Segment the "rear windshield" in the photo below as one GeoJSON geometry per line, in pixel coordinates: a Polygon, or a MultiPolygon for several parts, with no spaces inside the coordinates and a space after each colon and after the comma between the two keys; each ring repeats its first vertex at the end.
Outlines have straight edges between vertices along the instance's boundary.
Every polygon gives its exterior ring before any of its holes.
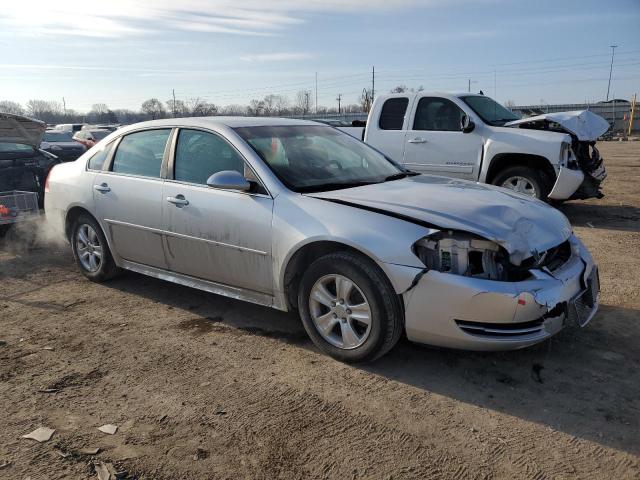
{"type": "Polygon", "coordinates": [[[44,133],[43,142],[74,142],[71,134],[67,132],[60,132],[48,131],[44,133]]]}
{"type": "Polygon", "coordinates": [[[93,135],[94,139],[99,140],[103,139],[111,133],[113,133],[109,131],[91,131],[92,135],[93,135]]]}
{"type": "Polygon", "coordinates": [[[30,145],[15,143],[0,143],[0,152],[33,152],[34,148],[30,145]]]}

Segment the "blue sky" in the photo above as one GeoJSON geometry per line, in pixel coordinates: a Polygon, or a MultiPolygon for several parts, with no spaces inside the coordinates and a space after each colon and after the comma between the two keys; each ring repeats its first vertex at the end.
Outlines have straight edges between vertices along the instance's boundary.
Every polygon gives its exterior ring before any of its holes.
{"type": "Polygon", "coordinates": [[[513,99],[517,104],[603,101],[606,92],[612,43],[617,45],[611,92],[617,98],[628,98],[640,89],[640,0],[583,1],[427,0],[289,0],[269,1],[247,0],[117,0],[101,1],[79,0],[9,0],[0,10],[0,98],[23,103],[33,98],[61,101],[64,96],[68,107],[85,112],[95,103],[105,103],[112,108],[138,108],[143,100],[152,97],[168,100],[174,87],[178,98],[200,96],[218,105],[241,103],[273,93],[293,98],[299,89],[313,89],[317,71],[319,105],[335,106],[337,93],[343,94],[343,103],[355,103],[362,89],[371,85],[371,65],[376,66],[376,92],[385,92],[399,83],[428,90],[465,91],[470,77],[473,91],[481,90],[503,102],[513,99]]]}

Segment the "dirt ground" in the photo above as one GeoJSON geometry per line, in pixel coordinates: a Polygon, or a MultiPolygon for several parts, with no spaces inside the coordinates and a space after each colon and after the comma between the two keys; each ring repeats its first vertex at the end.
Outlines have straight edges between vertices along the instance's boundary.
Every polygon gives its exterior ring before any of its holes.
{"type": "Polygon", "coordinates": [[[149,479],[322,478],[429,479],[550,478],[640,478],[640,142],[601,144],[609,174],[603,200],[572,202],[562,207],[601,267],[602,305],[598,314],[585,329],[570,327],[548,342],[526,350],[503,353],[473,353],[418,346],[404,340],[387,356],[368,366],[347,366],[322,355],[313,347],[296,317],[130,273],[106,284],[93,284],[78,273],[68,247],[39,243],[29,249],[4,244],[0,254],[0,478],[27,479],[96,478],[93,463],[108,462],[131,478],[149,479]],[[57,429],[50,441],[41,444],[20,437],[41,426],[57,429]],[[110,423],[120,427],[114,435],[103,434],[96,427],[110,423]],[[100,447],[98,455],[82,454],[81,448],[100,447]]]}

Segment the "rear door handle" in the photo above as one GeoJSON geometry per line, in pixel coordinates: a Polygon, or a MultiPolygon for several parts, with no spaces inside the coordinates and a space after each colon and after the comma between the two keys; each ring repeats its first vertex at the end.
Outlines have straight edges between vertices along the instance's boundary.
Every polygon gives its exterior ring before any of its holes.
{"type": "Polygon", "coordinates": [[[426,143],[427,141],[426,139],[419,137],[411,139],[410,140],[409,138],[408,143],[418,144],[419,143],[426,143]]]}
{"type": "Polygon", "coordinates": [[[168,202],[180,207],[189,205],[189,201],[185,199],[186,198],[182,195],[178,195],[175,197],[168,196],[167,199],[168,202]]]}
{"type": "Polygon", "coordinates": [[[100,185],[94,185],[94,189],[102,193],[106,193],[110,191],[111,190],[107,183],[103,183],[100,185]]]}

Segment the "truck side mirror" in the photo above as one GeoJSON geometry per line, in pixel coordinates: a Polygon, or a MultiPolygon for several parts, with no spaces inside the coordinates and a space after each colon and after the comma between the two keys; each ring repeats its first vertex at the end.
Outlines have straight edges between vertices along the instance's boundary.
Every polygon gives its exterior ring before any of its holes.
{"type": "Polygon", "coordinates": [[[461,119],[461,131],[464,133],[469,133],[473,131],[475,127],[475,123],[472,121],[468,115],[464,114],[461,119]]]}

